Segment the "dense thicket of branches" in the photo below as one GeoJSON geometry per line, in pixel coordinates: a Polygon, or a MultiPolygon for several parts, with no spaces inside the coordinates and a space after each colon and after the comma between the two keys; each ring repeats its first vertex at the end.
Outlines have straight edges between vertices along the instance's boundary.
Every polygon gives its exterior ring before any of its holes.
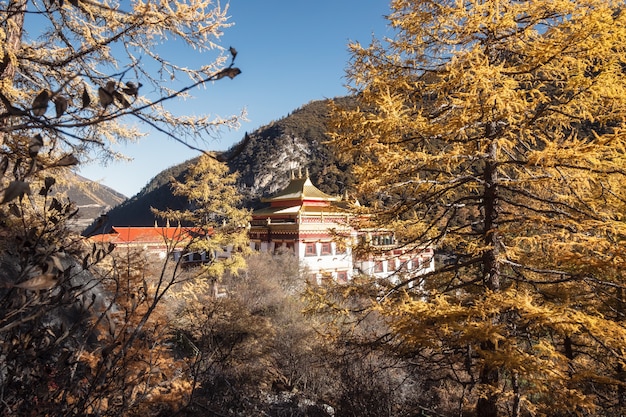
{"type": "MultiPolygon", "coordinates": [[[[359,105],[334,109],[333,140],[346,163],[353,163],[358,190],[372,206],[361,209],[372,226],[393,228],[400,243],[436,246],[446,261],[432,274],[413,278],[412,290],[367,281],[309,292],[312,316],[301,316],[301,277],[292,257],[254,258],[246,271],[238,255],[229,266],[213,261],[208,267],[184,270],[169,257],[160,261],[140,251],[114,251],[110,245],[91,244],[67,231],[66,222],[76,214],[73,204],[53,193],[65,170],[87,159],[116,157],[109,145],[141,136],[135,121],[192,146],[210,138],[217,125],[237,126],[237,118],[177,117],[166,110],[167,103],[205,82],[238,76],[233,48],[198,69],[168,60],[158,45],[165,36],[201,50],[212,50],[227,22],[225,9],[208,1],[139,2],[10,0],[0,4],[0,411],[7,415],[170,415],[174,413],[233,415],[329,415],[331,410],[346,416],[410,415],[433,407],[446,414],[487,416],[566,415],[615,415],[626,414],[624,264],[625,153],[626,83],[626,18],[623,1],[603,0],[506,1],[394,0],[389,20],[397,35],[364,48],[355,43],[348,75],[359,105]]],[[[168,250],[215,252],[228,243],[244,252],[247,212],[233,208],[239,201],[226,168],[206,155],[174,190],[187,197],[196,210],[163,213],[173,221],[192,221],[205,228],[191,240],[167,240],[168,250]]]]}
{"type": "MultiPolygon", "coordinates": [[[[0,277],[0,414],[7,415],[131,415],[183,407],[191,386],[183,361],[175,358],[167,343],[171,331],[159,306],[163,298],[181,276],[177,267],[134,253],[110,255],[113,246],[92,244],[68,232],[66,224],[76,213],[75,206],[56,192],[66,170],[92,158],[104,161],[119,157],[111,148],[117,142],[137,140],[141,136],[140,125],[194,147],[212,139],[217,126],[237,127],[238,115],[225,120],[204,116],[180,117],[167,111],[169,101],[186,96],[191,88],[215,80],[236,77],[241,71],[234,66],[235,49],[222,53],[216,42],[228,24],[227,9],[208,1],[141,2],[8,0],[0,3],[0,277]],[[203,65],[194,69],[186,62],[170,60],[160,43],[165,39],[209,54],[203,65]]],[[[182,242],[168,242],[170,249],[182,242]]]]}

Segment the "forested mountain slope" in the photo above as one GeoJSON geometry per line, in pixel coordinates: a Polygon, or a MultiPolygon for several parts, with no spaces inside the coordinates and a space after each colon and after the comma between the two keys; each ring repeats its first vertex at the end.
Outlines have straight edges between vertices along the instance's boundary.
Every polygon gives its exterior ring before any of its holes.
{"type": "MultiPolygon", "coordinates": [[[[241,142],[220,156],[226,157],[231,171],[239,172],[238,186],[244,198],[244,206],[254,208],[259,204],[259,198],[273,193],[285,186],[293,169],[308,170],[313,181],[322,190],[330,194],[341,194],[353,182],[348,165],[339,164],[336,157],[325,143],[328,139],[326,132],[329,99],[311,102],[294,111],[285,117],[244,135],[241,142]]],[[[167,169],[156,176],[136,195],[108,212],[105,224],[98,225],[98,231],[91,226],[85,230],[85,234],[101,233],[105,229],[114,226],[149,226],[154,224],[155,218],[150,209],[152,207],[162,210],[167,208],[178,209],[185,207],[186,201],[173,195],[170,188],[171,177],[182,178],[187,168],[196,159],[192,159],[167,169]]],[[[349,103],[351,98],[337,98],[333,100],[349,103]]]]}

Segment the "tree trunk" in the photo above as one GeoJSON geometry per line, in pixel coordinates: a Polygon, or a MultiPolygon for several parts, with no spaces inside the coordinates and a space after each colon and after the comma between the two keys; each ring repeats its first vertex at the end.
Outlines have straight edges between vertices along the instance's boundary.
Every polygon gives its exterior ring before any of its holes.
{"type": "Polygon", "coordinates": [[[498,213],[497,177],[497,145],[496,141],[492,141],[489,151],[489,155],[486,161],[483,176],[485,182],[484,197],[484,228],[483,230],[484,242],[488,248],[483,255],[483,268],[484,266],[483,279],[484,283],[487,289],[496,292],[500,290],[500,267],[498,259],[499,250],[498,241],[498,225],[497,221],[498,213]]]}
{"type": "Polygon", "coordinates": [[[511,417],[519,417],[521,410],[521,398],[519,382],[519,378],[517,373],[512,374],[512,386],[514,395],[513,404],[511,412],[511,417]]]}
{"type": "MultiPolygon", "coordinates": [[[[485,395],[485,396],[478,399],[476,406],[476,413],[477,417],[498,417],[498,409],[497,405],[498,401],[497,395],[490,392],[485,395]]],[[[499,381],[499,372],[498,368],[491,365],[492,364],[485,363],[479,375],[479,381],[481,385],[496,389],[499,381]]],[[[481,350],[495,350],[495,345],[491,342],[485,342],[481,344],[481,350]]]]}
{"type": "MultiPolygon", "coordinates": [[[[622,363],[618,363],[616,370],[617,378],[620,383],[617,388],[618,404],[618,414],[621,416],[626,415],[626,391],[625,387],[626,383],[626,371],[622,363]]],[[[617,316],[616,321],[623,322],[626,311],[623,288],[619,287],[616,294],[617,302],[617,316]]]]}
{"type": "MultiPolygon", "coordinates": [[[[27,2],[26,0],[11,0],[8,5],[5,14],[8,17],[3,21],[2,25],[6,33],[5,50],[14,53],[19,50],[23,31],[24,19],[27,2]]],[[[2,87],[6,86],[6,80],[14,77],[16,69],[9,53],[5,53],[1,58],[0,63],[0,82],[2,87]]]]}
{"type": "MultiPolygon", "coordinates": [[[[22,38],[25,12],[26,10],[27,0],[10,0],[5,13],[6,19],[2,22],[2,26],[6,34],[5,49],[5,55],[0,57],[0,91],[5,90],[12,85],[16,70],[15,64],[11,59],[10,54],[16,53],[19,49],[22,38]]],[[[6,109],[4,103],[0,102],[0,113],[4,113],[6,109]]],[[[4,145],[4,133],[0,133],[0,146],[4,145]]],[[[0,119],[0,128],[6,123],[5,119],[0,119]]]]}
{"type": "MultiPolygon", "coordinates": [[[[489,155],[485,163],[484,173],[483,177],[485,182],[484,197],[484,228],[483,232],[484,242],[487,247],[483,255],[483,281],[486,289],[496,292],[500,290],[500,271],[498,257],[498,237],[497,210],[498,206],[497,185],[497,141],[492,141],[489,148],[489,155]]],[[[479,375],[479,382],[482,386],[494,390],[478,400],[476,407],[477,417],[498,417],[498,397],[491,392],[496,392],[499,381],[499,368],[485,361],[479,375]]],[[[497,348],[492,341],[481,342],[481,349],[485,351],[493,351],[497,348]]],[[[499,321],[500,317],[494,317],[493,321],[499,321]]],[[[489,129],[486,136],[489,137],[489,129]]]]}

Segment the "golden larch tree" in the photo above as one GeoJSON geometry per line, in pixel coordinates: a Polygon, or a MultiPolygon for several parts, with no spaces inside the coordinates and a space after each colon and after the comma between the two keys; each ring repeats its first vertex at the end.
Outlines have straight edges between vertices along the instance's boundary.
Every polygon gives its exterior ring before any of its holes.
{"type": "Polygon", "coordinates": [[[172,194],[187,198],[187,207],[182,210],[174,210],[154,211],[159,216],[165,218],[170,222],[194,227],[196,231],[192,232],[195,236],[184,249],[190,253],[205,253],[206,261],[202,273],[203,277],[218,280],[226,272],[237,274],[245,265],[245,257],[249,252],[248,224],[251,219],[250,211],[241,207],[242,197],[236,186],[237,174],[230,171],[227,165],[211,154],[204,154],[192,162],[181,178],[171,178],[172,194]],[[224,255],[223,259],[218,259],[220,253],[224,255]]]}
{"type": "Polygon", "coordinates": [[[573,413],[624,413],[623,353],[625,338],[621,270],[624,266],[625,151],[626,83],[626,14],[623,1],[588,0],[520,1],[393,0],[388,18],[394,36],[365,46],[352,43],[348,79],[359,104],[353,108],[333,108],[332,141],[346,160],[353,160],[359,193],[380,226],[395,228],[400,242],[436,247],[439,255],[436,273],[409,278],[421,284],[406,292],[401,284],[374,305],[389,319],[395,351],[425,359],[425,366],[436,367],[465,394],[461,408],[471,407],[477,416],[566,415],[573,413]]]}
{"type": "Polygon", "coordinates": [[[230,26],[227,8],[209,0],[145,2],[10,0],[0,7],[0,136],[3,177],[6,173],[5,160],[13,167],[13,174],[4,179],[1,190],[7,195],[25,193],[19,186],[44,168],[70,166],[93,159],[104,161],[122,157],[112,147],[115,143],[138,140],[144,135],[141,126],[195,148],[215,138],[219,128],[236,128],[239,124],[240,115],[225,119],[208,115],[191,116],[173,112],[168,105],[174,101],[190,97],[191,90],[195,87],[225,78],[234,78],[241,72],[233,63],[238,52],[233,48],[225,51],[217,43],[224,29],[230,26]],[[188,48],[207,57],[194,68],[186,59],[162,46],[164,39],[181,49],[188,48]],[[12,189],[6,182],[10,180],[17,181],[12,189]]]}

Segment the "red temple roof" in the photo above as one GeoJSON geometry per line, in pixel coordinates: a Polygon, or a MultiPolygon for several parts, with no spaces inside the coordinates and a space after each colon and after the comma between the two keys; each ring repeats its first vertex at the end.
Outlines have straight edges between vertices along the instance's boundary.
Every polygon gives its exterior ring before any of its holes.
{"type": "Polygon", "coordinates": [[[206,233],[201,228],[191,227],[122,227],[114,226],[110,233],[91,236],[90,240],[102,243],[126,244],[131,243],[162,243],[165,241],[178,241],[187,240],[197,236],[202,233],[206,233]]]}

